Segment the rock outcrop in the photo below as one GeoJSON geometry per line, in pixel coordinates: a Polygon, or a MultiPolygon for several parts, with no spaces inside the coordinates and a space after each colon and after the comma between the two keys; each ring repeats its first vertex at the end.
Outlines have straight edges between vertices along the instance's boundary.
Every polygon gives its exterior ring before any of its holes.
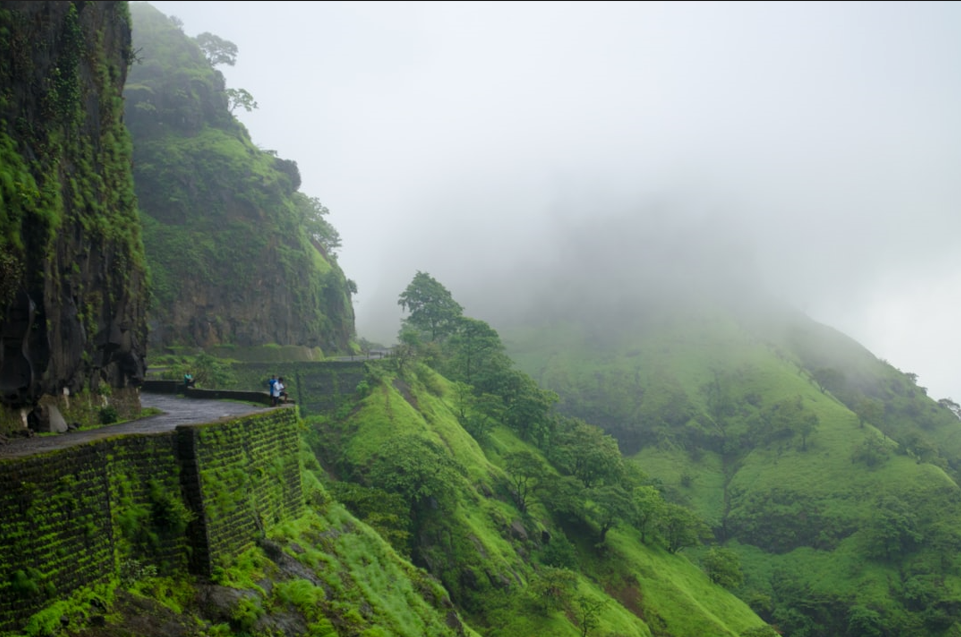
{"type": "Polygon", "coordinates": [[[220,345],[255,346],[269,344],[320,347],[326,352],[346,351],[355,332],[350,285],[330,249],[338,244],[336,233],[322,217],[327,211],[317,200],[299,192],[301,179],[296,163],[258,148],[231,111],[238,93],[226,87],[223,75],[208,61],[197,41],[184,34],[179,24],[145,2],[132,5],[134,43],[140,63],[133,67],[125,90],[127,122],[134,140],[134,172],[138,198],[144,218],[144,241],[153,282],[153,302],[148,312],[151,350],[174,345],[207,348],[220,345]]]}
{"type": "Polygon", "coordinates": [[[2,2],[0,6],[0,234],[0,398],[8,408],[35,405],[43,397],[88,391],[102,393],[137,386],[143,378],[147,334],[146,315],[145,262],[131,168],[132,147],[124,124],[122,90],[133,55],[127,2],[2,2]]]}

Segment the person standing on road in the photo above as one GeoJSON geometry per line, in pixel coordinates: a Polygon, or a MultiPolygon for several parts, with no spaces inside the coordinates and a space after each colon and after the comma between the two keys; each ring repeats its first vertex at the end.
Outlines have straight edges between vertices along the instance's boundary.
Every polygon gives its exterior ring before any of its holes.
{"type": "Polygon", "coordinates": [[[283,403],[287,403],[288,397],[283,377],[279,377],[276,386],[277,388],[278,404],[282,398],[283,403]]]}

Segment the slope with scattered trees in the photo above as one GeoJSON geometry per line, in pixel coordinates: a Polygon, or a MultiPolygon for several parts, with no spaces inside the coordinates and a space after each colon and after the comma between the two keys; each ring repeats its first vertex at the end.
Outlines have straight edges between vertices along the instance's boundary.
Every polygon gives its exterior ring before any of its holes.
{"type": "Polygon", "coordinates": [[[961,635],[961,534],[961,493],[957,481],[959,423],[948,405],[928,398],[912,377],[879,360],[851,340],[784,306],[700,301],[680,306],[651,298],[641,323],[606,330],[600,339],[589,322],[571,320],[507,330],[511,352],[518,364],[559,396],[559,412],[598,424],[620,441],[621,449],[661,485],[668,500],[693,507],[709,525],[716,542],[728,552],[694,550],[717,582],[725,584],[786,635],[961,635]],[[744,573],[731,577],[719,571],[733,554],[738,556],[744,573]]]}
{"type": "Polygon", "coordinates": [[[465,316],[449,291],[429,274],[419,271],[397,301],[408,311],[393,357],[371,368],[370,378],[358,388],[357,400],[332,414],[308,416],[310,446],[332,477],[327,489],[356,515],[376,529],[400,552],[439,580],[476,630],[485,635],[739,635],[765,629],[764,623],[721,586],[736,577],[738,566],[727,554],[716,560],[709,573],[687,558],[686,553],[709,539],[709,527],[690,509],[671,501],[668,493],[639,466],[625,462],[614,439],[583,420],[554,414],[555,394],[541,388],[506,356],[499,334],[484,321],[465,316]]]}

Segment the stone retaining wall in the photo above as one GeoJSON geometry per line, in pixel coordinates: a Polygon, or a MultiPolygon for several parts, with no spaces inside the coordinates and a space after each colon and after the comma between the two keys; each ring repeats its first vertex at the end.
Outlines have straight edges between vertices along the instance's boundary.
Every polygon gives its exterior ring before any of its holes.
{"type": "Polygon", "coordinates": [[[206,577],[283,519],[300,516],[304,508],[299,459],[297,410],[279,409],[214,424],[182,426],[168,433],[123,435],[34,456],[0,460],[0,635],[16,635],[31,615],[94,584],[116,583],[126,570],[153,564],[160,573],[190,572],[206,577]]]}

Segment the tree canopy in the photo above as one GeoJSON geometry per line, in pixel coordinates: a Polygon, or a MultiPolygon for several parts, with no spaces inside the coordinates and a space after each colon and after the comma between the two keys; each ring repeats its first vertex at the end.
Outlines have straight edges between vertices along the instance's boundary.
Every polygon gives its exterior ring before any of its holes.
{"type": "Polygon", "coordinates": [[[235,65],[238,52],[238,47],[234,43],[219,37],[209,32],[205,32],[196,36],[195,40],[200,47],[208,61],[213,66],[224,64],[231,66],[235,65]]]}
{"type": "Polygon", "coordinates": [[[411,314],[405,319],[405,323],[419,330],[430,334],[430,340],[434,341],[452,331],[458,318],[462,315],[463,307],[454,300],[449,290],[427,273],[418,271],[411,282],[399,296],[398,305],[411,314]]]}

